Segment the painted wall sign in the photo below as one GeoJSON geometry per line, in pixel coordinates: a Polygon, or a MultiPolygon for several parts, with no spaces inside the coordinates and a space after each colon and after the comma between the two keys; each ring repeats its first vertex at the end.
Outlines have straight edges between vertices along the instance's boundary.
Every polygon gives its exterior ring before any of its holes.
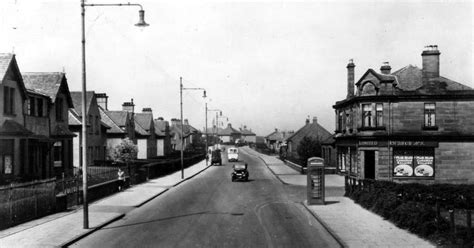
{"type": "Polygon", "coordinates": [[[392,146],[403,146],[420,147],[438,147],[438,142],[432,141],[389,141],[389,145],[392,146]]]}

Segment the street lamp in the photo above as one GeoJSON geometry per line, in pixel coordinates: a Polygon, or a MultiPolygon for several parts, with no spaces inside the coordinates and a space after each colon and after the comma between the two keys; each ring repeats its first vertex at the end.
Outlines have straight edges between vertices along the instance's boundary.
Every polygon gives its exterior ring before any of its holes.
{"type": "Polygon", "coordinates": [[[184,179],[184,160],[183,156],[184,150],[184,134],[183,115],[183,110],[182,91],[185,90],[203,90],[203,98],[206,98],[206,90],[203,88],[183,88],[182,79],[182,77],[180,77],[180,106],[181,126],[181,147],[180,151],[181,155],[181,178],[184,179]]]}
{"type": "Polygon", "coordinates": [[[133,4],[129,3],[123,4],[85,4],[85,0],[81,0],[81,13],[82,51],[82,104],[81,108],[82,114],[82,166],[83,188],[83,229],[89,229],[88,210],[87,187],[87,129],[86,98],[86,64],[85,41],[85,7],[104,6],[140,6],[139,15],[139,22],[134,26],[143,27],[149,26],[144,19],[144,12],[143,7],[139,4],[133,4]]]}

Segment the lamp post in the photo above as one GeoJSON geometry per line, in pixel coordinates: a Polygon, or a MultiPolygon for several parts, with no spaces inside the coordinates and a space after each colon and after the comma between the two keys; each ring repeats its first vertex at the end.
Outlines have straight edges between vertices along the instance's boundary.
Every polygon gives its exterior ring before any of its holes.
{"type": "Polygon", "coordinates": [[[139,22],[134,26],[143,27],[149,26],[144,19],[144,10],[140,4],[133,4],[129,3],[123,4],[85,4],[85,0],[81,0],[81,26],[82,38],[81,42],[82,44],[82,104],[81,108],[82,114],[82,166],[83,188],[83,228],[88,230],[89,226],[88,210],[87,187],[87,125],[86,102],[86,66],[85,33],[85,7],[104,6],[140,6],[139,15],[139,22]]]}
{"type": "Polygon", "coordinates": [[[180,119],[181,125],[181,147],[180,151],[181,155],[181,178],[184,179],[184,155],[184,133],[183,114],[183,110],[182,91],[185,90],[203,90],[203,98],[206,98],[206,90],[203,88],[183,88],[182,79],[182,77],[180,77],[180,113],[181,121],[180,119]]]}

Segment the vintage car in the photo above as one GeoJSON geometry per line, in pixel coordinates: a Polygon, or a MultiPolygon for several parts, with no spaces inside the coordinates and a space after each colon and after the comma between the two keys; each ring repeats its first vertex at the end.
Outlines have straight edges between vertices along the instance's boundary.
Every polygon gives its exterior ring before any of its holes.
{"type": "Polygon", "coordinates": [[[222,162],[221,153],[219,149],[215,150],[214,149],[211,153],[211,165],[218,164],[218,165],[222,165],[222,162]]]}
{"type": "Polygon", "coordinates": [[[247,169],[247,163],[243,164],[234,164],[233,167],[233,171],[231,174],[231,178],[232,182],[236,181],[237,180],[241,180],[248,181],[249,175],[249,173],[247,169]]]}
{"type": "Polygon", "coordinates": [[[237,162],[239,158],[239,153],[238,148],[234,147],[231,147],[227,149],[227,157],[229,162],[237,162]]]}

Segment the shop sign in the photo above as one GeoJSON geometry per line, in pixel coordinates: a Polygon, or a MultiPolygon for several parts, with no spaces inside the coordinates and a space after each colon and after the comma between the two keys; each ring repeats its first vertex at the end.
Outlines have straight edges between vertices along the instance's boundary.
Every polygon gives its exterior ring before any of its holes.
{"type": "Polygon", "coordinates": [[[368,147],[372,147],[387,146],[387,141],[359,141],[358,145],[361,146],[368,147]]]}
{"type": "Polygon", "coordinates": [[[434,141],[389,141],[390,146],[403,146],[420,147],[438,147],[438,142],[434,141]]]}

